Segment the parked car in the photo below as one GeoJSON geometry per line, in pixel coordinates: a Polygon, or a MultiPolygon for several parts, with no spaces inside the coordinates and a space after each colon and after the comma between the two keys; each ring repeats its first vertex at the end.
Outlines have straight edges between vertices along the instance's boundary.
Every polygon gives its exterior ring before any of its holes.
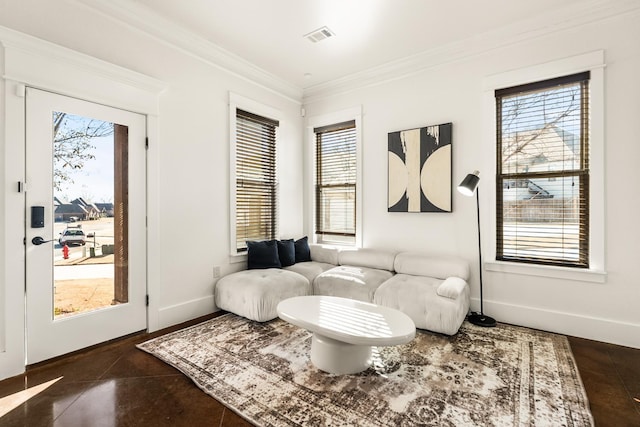
{"type": "Polygon", "coordinates": [[[66,228],[61,234],[59,240],[60,245],[64,246],[65,244],[69,246],[74,244],[85,245],[86,241],[86,236],[82,229],[78,228],[66,228]]]}

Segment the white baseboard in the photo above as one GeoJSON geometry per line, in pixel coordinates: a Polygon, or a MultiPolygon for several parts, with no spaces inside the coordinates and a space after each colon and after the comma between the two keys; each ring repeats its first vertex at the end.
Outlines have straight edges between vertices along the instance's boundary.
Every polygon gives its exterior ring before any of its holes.
{"type": "Polygon", "coordinates": [[[0,353],[0,381],[14,376],[19,375],[25,372],[24,353],[20,354],[17,354],[6,351],[0,353]]]}
{"type": "MultiPolygon", "coordinates": [[[[593,317],[571,313],[561,312],[531,307],[500,303],[484,300],[484,313],[500,322],[543,330],[551,332],[636,348],[640,348],[640,324],[621,322],[613,320],[593,317]]],[[[472,307],[479,307],[479,300],[473,299],[472,307]]]]}
{"type": "Polygon", "coordinates": [[[157,324],[157,329],[160,329],[175,325],[202,316],[218,311],[215,305],[213,295],[200,298],[158,309],[157,324]]]}

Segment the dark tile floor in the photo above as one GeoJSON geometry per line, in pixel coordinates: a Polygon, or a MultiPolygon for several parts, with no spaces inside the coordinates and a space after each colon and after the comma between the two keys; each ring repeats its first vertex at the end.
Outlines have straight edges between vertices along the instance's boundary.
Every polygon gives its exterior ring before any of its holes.
{"type": "MultiPolygon", "coordinates": [[[[201,391],[188,379],[176,370],[155,358],[135,348],[136,344],[158,335],[205,320],[212,316],[208,316],[152,334],[142,333],[32,367],[24,374],[0,382],[0,398],[60,377],[62,379],[0,418],[0,426],[74,426],[191,426],[250,426],[247,422],[201,391]]],[[[585,386],[597,426],[640,426],[640,402],[634,401],[634,397],[640,399],[640,350],[577,338],[569,338],[585,386]]]]}
{"type": "Polygon", "coordinates": [[[640,427],[640,349],[625,347],[573,337],[568,338],[582,379],[585,387],[596,426],[629,427],[640,427]]]}

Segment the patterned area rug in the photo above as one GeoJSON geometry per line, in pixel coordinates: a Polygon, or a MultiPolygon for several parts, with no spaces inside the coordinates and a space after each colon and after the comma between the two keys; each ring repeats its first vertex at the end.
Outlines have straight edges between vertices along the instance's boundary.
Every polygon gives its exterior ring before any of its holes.
{"type": "Polygon", "coordinates": [[[449,337],[419,330],[414,340],[407,345],[374,349],[373,366],[360,374],[339,376],[324,373],[313,366],[309,359],[311,333],[278,319],[265,323],[256,323],[229,313],[195,326],[148,341],[137,346],[180,370],[194,381],[200,388],[257,426],[432,426],[592,426],[593,422],[584,390],[566,336],[500,324],[495,328],[480,328],[465,322],[457,335],[449,337]]]}

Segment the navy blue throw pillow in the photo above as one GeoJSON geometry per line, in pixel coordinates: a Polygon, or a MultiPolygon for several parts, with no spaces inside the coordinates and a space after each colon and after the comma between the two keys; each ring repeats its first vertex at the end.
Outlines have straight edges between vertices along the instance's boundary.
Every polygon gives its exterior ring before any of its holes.
{"type": "Polygon", "coordinates": [[[281,268],[278,252],[276,240],[271,240],[269,241],[247,241],[248,263],[248,269],[281,268]]]}
{"type": "Polygon", "coordinates": [[[295,256],[295,250],[294,239],[289,239],[285,240],[277,241],[277,246],[280,263],[282,267],[290,266],[296,263],[295,256]]]}
{"type": "Polygon", "coordinates": [[[296,263],[300,262],[311,261],[310,250],[308,243],[308,237],[304,236],[303,238],[299,239],[294,242],[295,252],[295,261],[296,263]]]}

